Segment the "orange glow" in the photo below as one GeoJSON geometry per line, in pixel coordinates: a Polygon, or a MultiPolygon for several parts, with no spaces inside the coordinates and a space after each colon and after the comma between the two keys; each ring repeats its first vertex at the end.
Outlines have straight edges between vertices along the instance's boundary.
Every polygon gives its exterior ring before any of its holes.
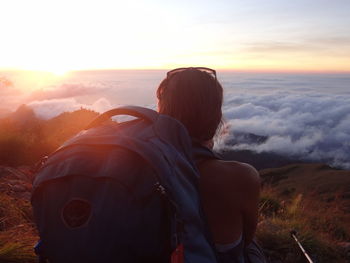
{"type": "Polygon", "coordinates": [[[65,78],[68,74],[68,72],[59,71],[55,72],[42,71],[28,70],[16,70],[17,74],[16,73],[17,76],[14,83],[15,87],[25,92],[30,92],[44,88],[45,88],[51,85],[55,85],[58,81],[65,78]]]}

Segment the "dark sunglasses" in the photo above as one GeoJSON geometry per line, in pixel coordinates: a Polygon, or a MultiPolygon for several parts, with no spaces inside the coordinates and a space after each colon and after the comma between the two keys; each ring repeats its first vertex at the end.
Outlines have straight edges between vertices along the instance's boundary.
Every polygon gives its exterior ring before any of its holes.
{"type": "Polygon", "coordinates": [[[216,75],[216,71],[212,69],[204,67],[183,67],[185,68],[180,68],[174,69],[168,72],[167,73],[167,79],[169,79],[174,75],[177,73],[181,72],[185,70],[192,69],[199,70],[207,73],[213,76],[216,82],[217,79],[216,75]]]}

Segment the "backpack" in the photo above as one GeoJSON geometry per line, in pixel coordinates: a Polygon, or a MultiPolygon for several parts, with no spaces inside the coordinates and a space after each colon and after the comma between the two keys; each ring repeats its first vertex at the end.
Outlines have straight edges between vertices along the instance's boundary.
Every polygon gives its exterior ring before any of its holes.
{"type": "Polygon", "coordinates": [[[199,174],[193,159],[192,142],[185,127],[177,120],[149,109],[132,106],[126,106],[109,111],[99,116],[84,130],[66,142],[48,158],[39,170],[33,182],[32,202],[34,217],[40,236],[40,241],[36,250],[43,262],[115,262],[167,262],[210,263],[217,262],[214,250],[201,206],[197,183],[199,174]],[[121,123],[103,122],[116,115],[131,115],[138,119],[121,123]]]}

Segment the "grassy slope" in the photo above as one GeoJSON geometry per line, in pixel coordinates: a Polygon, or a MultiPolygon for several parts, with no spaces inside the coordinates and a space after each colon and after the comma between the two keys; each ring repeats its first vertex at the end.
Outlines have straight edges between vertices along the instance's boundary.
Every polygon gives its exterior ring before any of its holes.
{"type": "Polygon", "coordinates": [[[350,240],[350,194],[350,171],[337,170],[321,164],[297,164],[274,169],[268,169],[260,171],[264,184],[262,194],[260,210],[260,223],[257,234],[270,258],[281,260],[283,262],[306,262],[290,235],[290,230],[296,230],[303,244],[307,250],[317,262],[346,262],[346,251],[342,250],[339,244],[350,240]]]}
{"type": "Polygon", "coordinates": [[[261,176],[265,184],[271,185],[282,193],[295,192],[311,195],[316,194],[325,199],[334,197],[334,194],[341,194],[350,198],[350,171],[335,169],[323,164],[294,164],[283,167],[272,169],[267,169],[260,171],[261,176]]]}
{"type": "Polygon", "coordinates": [[[37,241],[37,235],[31,220],[29,221],[24,214],[23,209],[28,209],[28,202],[24,203],[15,199],[10,198],[2,193],[0,196],[1,210],[1,214],[5,211],[7,215],[1,217],[0,246],[0,262],[35,262],[35,256],[33,252],[33,246],[37,241]],[[9,214],[9,209],[12,212],[9,214]]]}

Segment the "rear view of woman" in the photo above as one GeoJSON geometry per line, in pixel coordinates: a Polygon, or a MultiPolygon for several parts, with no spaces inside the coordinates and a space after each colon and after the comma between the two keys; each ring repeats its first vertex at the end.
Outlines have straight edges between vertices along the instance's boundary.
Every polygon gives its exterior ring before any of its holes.
{"type": "Polygon", "coordinates": [[[260,179],[256,170],[250,165],[233,161],[222,161],[212,153],[213,139],[222,120],[222,114],[223,90],[221,85],[217,80],[215,71],[208,68],[180,68],[168,72],[166,77],[161,83],[157,91],[159,113],[174,117],[185,125],[193,141],[195,148],[208,154],[197,156],[196,161],[201,174],[200,183],[200,190],[204,209],[215,244],[220,262],[265,262],[262,255],[252,242],[256,230],[258,214],[258,206],[260,186],[260,179]],[[256,256],[254,260],[252,255],[249,260],[247,258],[249,248],[256,256]]]}

